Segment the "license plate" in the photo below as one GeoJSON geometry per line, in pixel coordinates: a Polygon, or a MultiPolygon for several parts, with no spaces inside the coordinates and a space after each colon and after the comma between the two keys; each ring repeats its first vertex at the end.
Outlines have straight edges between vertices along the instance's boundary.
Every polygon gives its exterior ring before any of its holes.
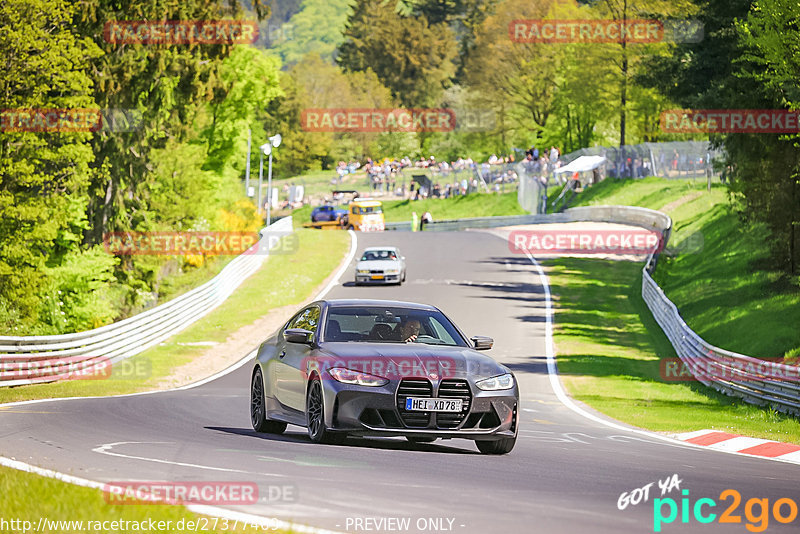
{"type": "Polygon", "coordinates": [[[371,279],[376,280],[380,280],[384,279],[384,276],[382,275],[373,275],[372,274],[371,279]]]}
{"type": "Polygon", "coordinates": [[[413,398],[409,397],[406,401],[406,410],[411,411],[446,412],[460,412],[462,408],[463,399],[457,399],[425,398],[413,398]]]}

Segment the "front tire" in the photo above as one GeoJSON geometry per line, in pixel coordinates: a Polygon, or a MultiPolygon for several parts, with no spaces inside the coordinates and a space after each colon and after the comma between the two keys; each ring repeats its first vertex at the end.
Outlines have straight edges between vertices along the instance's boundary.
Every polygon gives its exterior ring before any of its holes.
{"type": "Polygon", "coordinates": [[[263,379],[261,371],[258,366],[253,374],[251,382],[251,400],[250,407],[251,423],[255,432],[264,433],[281,434],[285,431],[287,424],[283,422],[270,420],[266,418],[266,412],[263,379]]]}
{"type": "Polygon", "coordinates": [[[325,424],[324,402],[320,378],[315,376],[312,380],[309,386],[306,401],[306,412],[307,428],[310,439],[315,443],[334,444],[341,443],[346,437],[342,434],[333,433],[326,429],[325,424]]]}
{"type": "Polygon", "coordinates": [[[514,447],[516,440],[516,436],[511,438],[504,438],[494,441],[476,441],[476,445],[478,449],[482,454],[491,455],[500,455],[509,453],[514,447]]]}

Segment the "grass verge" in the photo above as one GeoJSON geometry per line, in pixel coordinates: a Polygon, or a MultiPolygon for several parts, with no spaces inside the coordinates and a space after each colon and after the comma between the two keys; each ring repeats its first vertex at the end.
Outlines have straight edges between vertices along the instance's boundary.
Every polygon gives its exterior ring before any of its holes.
{"type": "MultiPolygon", "coordinates": [[[[659,359],[677,356],[641,298],[641,263],[564,258],[545,262],[550,270],[553,293],[558,296],[555,333],[559,370],[570,394],[596,409],[622,421],[656,431],[677,432],[709,428],[757,437],[800,443],[800,420],[721,395],[699,383],[668,383],[660,378],[659,359]]],[[[701,236],[701,249],[673,255],[663,254],[655,278],[678,308],[688,325],[711,344],[757,357],[773,357],[796,352],[800,346],[800,292],[766,264],[767,250],[758,228],[743,228],[728,204],[725,187],[716,184],[709,193],[703,181],[652,179],[631,181],[607,180],[580,193],[573,205],[617,204],[642,206],[665,211],[673,218],[675,244],[692,235],[701,236]]]]}
{"type": "Polygon", "coordinates": [[[641,297],[641,265],[637,263],[571,258],[545,261],[553,293],[557,296],[554,338],[560,375],[571,396],[618,420],[651,430],[665,432],[685,432],[708,428],[744,435],[800,444],[800,420],[723,395],[696,382],[666,382],[660,378],[660,358],[677,356],[669,341],[661,331],[641,297]]]}
{"type": "Polygon", "coordinates": [[[164,342],[120,363],[130,372],[121,375],[130,378],[111,378],[100,380],[71,380],[47,384],[0,388],[0,403],[35,399],[78,396],[98,396],[131,393],[151,390],[174,369],[189,362],[208,347],[185,345],[191,342],[221,342],[239,328],[251,323],[274,308],[302,302],[338,266],[348,249],[349,237],[346,232],[322,232],[300,228],[297,232],[298,248],[295,253],[270,256],[259,270],[245,281],[225,302],[191,326],[164,342]]]}
{"type": "MultiPolygon", "coordinates": [[[[384,218],[386,222],[403,222],[412,220],[412,212],[416,212],[419,217],[427,211],[431,213],[434,221],[472,217],[480,217],[510,215],[523,215],[528,213],[518,205],[516,192],[501,194],[476,193],[448,198],[430,198],[418,200],[389,200],[383,201],[384,218]]],[[[292,212],[296,227],[310,221],[312,206],[305,206],[292,212]]]]}
{"type": "MultiPolygon", "coordinates": [[[[30,532],[38,529],[40,518],[42,522],[40,532],[133,532],[137,533],[150,531],[173,532],[193,531],[214,532],[252,532],[254,527],[240,523],[236,525],[231,521],[196,515],[180,505],[113,505],[106,501],[101,490],[76,486],[61,481],[0,466],[0,494],[2,498],[2,514],[0,531],[30,532]]],[[[260,527],[254,531],[263,531],[260,527]]]]}

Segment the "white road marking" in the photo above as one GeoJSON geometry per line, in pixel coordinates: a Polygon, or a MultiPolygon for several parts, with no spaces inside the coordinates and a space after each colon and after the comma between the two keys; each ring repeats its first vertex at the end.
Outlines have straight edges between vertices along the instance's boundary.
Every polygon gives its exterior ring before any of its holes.
{"type": "Polygon", "coordinates": [[[281,475],[266,473],[260,473],[236,469],[216,467],[189,463],[166,460],[141,456],[128,455],[116,452],[112,452],[111,449],[119,445],[140,444],[168,444],[171,442],[143,442],[130,441],[126,442],[119,442],[104,444],[93,449],[92,452],[103,454],[116,457],[159,463],[206,470],[236,473],[251,474],[257,474],[263,476],[270,476],[280,478],[286,478],[286,475],[281,475]]]}

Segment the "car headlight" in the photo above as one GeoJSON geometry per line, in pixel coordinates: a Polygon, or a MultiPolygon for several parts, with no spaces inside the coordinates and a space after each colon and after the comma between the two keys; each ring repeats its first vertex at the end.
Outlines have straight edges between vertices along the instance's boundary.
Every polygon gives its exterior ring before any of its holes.
{"type": "Polygon", "coordinates": [[[388,383],[388,379],[362,372],[343,368],[334,367],[328,370],[328,373],[336,380],[342,383],[365,386],[382,386],[388,383]]]}
{"type": "Polygon", "coordinates": [[[399,269],[387,269],[385,272],[388,274],[399,274],[399,269]]]}
{"type": "Polygon", "coordinates": [[[476,381],[476,386],[480,389],[486,391],[494,391],[511,389],[514,385],[514,379],[512,374],[508,373],[502,375],[476,381]]]}
{"type": "Polygon", "coordinates": [[[357,269],[357,273],[360,274],[369,274],[369,270],[367,269],[357,269]]]}

